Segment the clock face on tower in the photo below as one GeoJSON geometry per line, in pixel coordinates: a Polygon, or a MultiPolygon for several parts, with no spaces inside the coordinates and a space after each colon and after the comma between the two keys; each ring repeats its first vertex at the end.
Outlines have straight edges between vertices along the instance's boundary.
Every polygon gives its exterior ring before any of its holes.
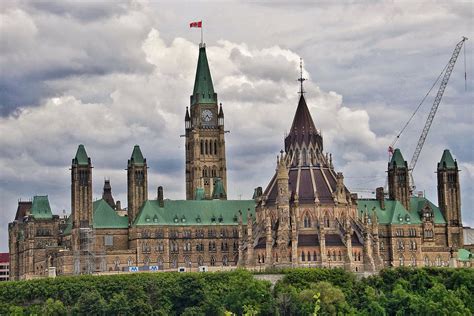
{"type": "Polygon", "coordinates": [[[205,122],[210,122],[213,117],[213,112],[208,109],[206,109],[201,112],[202,121],[203,120],[205,122]]]}

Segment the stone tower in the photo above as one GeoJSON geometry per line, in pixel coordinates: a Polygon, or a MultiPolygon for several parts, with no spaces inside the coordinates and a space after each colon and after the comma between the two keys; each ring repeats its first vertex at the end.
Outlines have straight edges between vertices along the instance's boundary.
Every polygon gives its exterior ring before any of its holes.
{"type": "Polygon", "coordinates": [[[404,159],[399,149],[395,149],[395,150],[389,163],[388,164],[388,178],[389,198],[393,200],[397,200],[402,203],[404,207],[408,210],[410,210],[410,194],[409,173],[408,164],[404,159]]]}
{"type": "Polygon", "coordinates": [[[185,123],[186,197],[187,200],[195,199],[197,191],[204,189],[204,199],[212,199],[215,183],[223,187],[218,190],[223,192],[219,198],[225,198],[227,190],[226,161],[225,151],[224,124],[224,114],[222,109],[222,105],[218,106],[217,99],[217,95],[214,91],[211,75],[206,54],[205,44],[201,44],[199,50],[199,54],[193,93],[190,98],[190,109],[186,108],[185,123]]]}
{"type": "Polygon", "coordinates": [[[116,208],[115,202],[112,193],[112,189],[110,184],[110,180],[106,179],[105,178],[104,183],[102,198],[103,199],[114,209],[116,208]]]}
{"type": "Polygon", "coordinates": [[[78,148],[75,156],[72,160],[71,171],[71,215],[73,220],[72,235],[73,250],[79,250],[80,246],[80,228],[90,228],[93,224],[93,212],[92,189],[92,167],[91,160],[87,155],[84,145],[80,144],[78,148]]]}
{"type": "Polygon", "coordinates": [[[140,208],[143,204],[148,198],[147,171],[147,165],[146,160],[143,156],[139,146],[135,145],[130,159],[128,160],[127,175],[127,188],[128,210],[128,215],[129,223],[133,222],[140,208]]]}
{"type": "Polygon", "coordinates": [[[463,245],[463,233],[461,215],[460,183],[459,180],[459,170],[457,165],[457,161],[454,160],[449,150],[445,149],[437,168],[438,198],[438,204],[447,223],[447,236],[448,246],[457,249],[463,245]]]}

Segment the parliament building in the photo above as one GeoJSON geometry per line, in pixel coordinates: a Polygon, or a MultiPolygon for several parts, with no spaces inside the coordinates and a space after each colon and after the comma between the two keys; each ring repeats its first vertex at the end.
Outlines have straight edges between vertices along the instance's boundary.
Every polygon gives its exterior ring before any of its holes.
{"type": "Polygon", "coordinates": [[[275,160],[276,171],[265,188],[255,188],[252,200],[228,200],[224,120],[224,113],[213,86],[205,45],[200,44],[193,92],[185,114],[185,166],[186,200],[165,199],[163,187],[156,188],[156,193],[149,197],[148,178],[148,162],[138,145],[134,146],[127,162],[127,207],[114,199],[110,182],[105,180],[102,198],[94,201],[92,185],[92,161],[83,145],[79,145],[71,164],[71,211],[68,217],[53,214],[47,196],[35,196],[29,201],[19,201],[15,218],[9,225],[10,274],[12,280],[29,279],[46,276],[169,270],[199,271],[232,269],[236,267],[263,269],[270,267],[340,267],[354,272],[373,273],[385,267],[400,266],[456,266],[472,264],[472,254],[463,248],[459,172],[458,165],[448,150],[443,151],[439,164],[432,169],[437,172],[438,206],[422,196],[413,196],[410,190],[408,165],[399,149],[395,150],[388,165],[388,194],[381,188],[376,189],[376,199],[360,199],[346,188],[343,174],[335,169],[331,155],[324,151],[322,133],[316,127],[304,97],[301,78],[301,92],[289,133],[284,140],[284,147],[275,160]]]}

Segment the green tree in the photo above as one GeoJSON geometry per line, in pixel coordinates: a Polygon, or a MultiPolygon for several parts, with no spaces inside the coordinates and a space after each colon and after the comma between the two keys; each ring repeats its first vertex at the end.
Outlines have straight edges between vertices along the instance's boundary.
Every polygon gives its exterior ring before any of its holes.
{"type": "Polygon", "coordinates": [[[66,315],[67,311],[64,305],[61,301],[52,299],[53,298],[48,298],[42,307],[41,311],[42,315],[51,316],[55,316],[66,315]]]}
{"type": "Polygon", "coordinates": [[[83,292],[79,298],[75,307],[75,312],[80,315],[102,315],[106,314],[107,310],[107,305],[104,299],[98,291],[94,287],[88,291],[83,292]]]}
{"type": "Polygon", "coordinates": [[[130,313],[130,308],[129,303],[127,298],[123,292],[119,292],[121,293],[114,293],[108,304],[108,313],[111,315],[115,315],[119,316],[126,315],[130,313]]]}
{"type": "Polygon", "coordinates": [[[312,289],[317,293],[320,293],[320,297],[321,315],[337,315],[340,313],[347,313],[350,311],[350,307],[347,303],[344,294],[341,289],[336,287],[330,283],[325,281],[322,281],[312,285],[312,289]]]}

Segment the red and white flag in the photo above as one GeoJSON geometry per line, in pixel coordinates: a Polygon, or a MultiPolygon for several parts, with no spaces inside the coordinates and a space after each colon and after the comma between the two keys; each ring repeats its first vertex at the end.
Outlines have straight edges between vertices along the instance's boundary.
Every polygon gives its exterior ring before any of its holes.
{"type": "Polygon", "coordinates": [[[198,28],[202,28],[202,21],[194,21],[196,22],[191,22],[190,24],[190,28],[196,27],[198,28]]]}

